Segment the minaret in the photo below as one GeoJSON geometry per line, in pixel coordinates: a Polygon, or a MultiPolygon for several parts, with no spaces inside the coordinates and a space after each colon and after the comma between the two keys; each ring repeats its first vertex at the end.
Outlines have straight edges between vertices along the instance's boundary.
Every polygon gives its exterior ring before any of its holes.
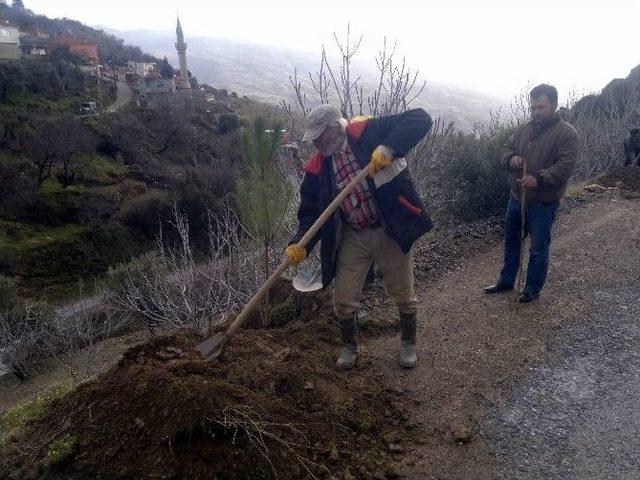
{"type": "Polygon", "coordinates": [[[182,28],[178,16],[176,29],[177,41],[175,46],[178,53],[179,61],[180,74],[177,83],[179,89],[190,89],[190,82],[189,82],[187,65],[186,56],[187,45],[184,41],[184,37],[182,28]]]}

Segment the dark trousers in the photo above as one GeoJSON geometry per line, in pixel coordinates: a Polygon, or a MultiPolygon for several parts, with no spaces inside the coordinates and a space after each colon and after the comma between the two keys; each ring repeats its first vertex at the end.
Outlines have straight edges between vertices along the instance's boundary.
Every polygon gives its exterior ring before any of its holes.
{"type": "MultiPolygon", "coordinates": [[[[525,229],[525,236],[530,235],[531,243],[525,290],[534,294],[538,294],[542,290],[547,276],[549,260],[549,252],[551,240],[551,231],[558,206],[558,202],[551,202],[547,203],[531,203],[526,206],[525,229]]],[[[510,199],[506,216],[504,265],[500,274],[499,283],[511,285],[515,283],[520,257],[520,237],[521,209],[520,202],[514,199],[510,199]]]]}

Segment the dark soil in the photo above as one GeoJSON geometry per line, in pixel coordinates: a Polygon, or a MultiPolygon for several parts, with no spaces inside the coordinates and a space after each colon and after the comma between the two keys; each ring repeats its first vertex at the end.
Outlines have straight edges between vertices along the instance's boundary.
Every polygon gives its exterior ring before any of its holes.
{"type": "Polygon", "coordinates": [[[189,330],[170,337],[161,337],[127,351],[116,367],[56,402],[44,420],[30,426],[25,436],[10,448],[11,478],[100,478],[105,479],[158,478],[213,479],[276,478],[328,478],[333,475],[339,478],[385,478],[385,471],[392,473],[393,457],[403,451],[403,438],[412,438],[411,430],[403,419],[404,399],[402,390],[386,389],[374,371],[363,364],[350,374],[335,372],[334,365],[336,331],[327,321],[318,321],[311,323],[296,323],[281,329],[244,331],[231,343],[223,361],[203,362],[192,349],[200,338],[189,330]],[[74,444],[72,450],[49,467],[44,460],[53,443],[67,434],[74,444]]]}

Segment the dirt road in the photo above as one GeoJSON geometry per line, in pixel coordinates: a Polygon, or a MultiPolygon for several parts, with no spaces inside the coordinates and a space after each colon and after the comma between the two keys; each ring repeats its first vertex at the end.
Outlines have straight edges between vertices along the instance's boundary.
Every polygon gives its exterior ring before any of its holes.
{"type": "Polygon", "coordinates": [[[640,430],[640,238],[640,202],[611,195],[560,216],[554,235],[550,273],[546,289],[538,302],[515,310],[512,295],[484,296],[480,287],[493,281],[501,260],[501,246],[493,243],[459,269],[421,291],[420,363],[413,371],[403,372],[395,366],[398,340],[394,337],[374,338],[364,344],[364,367],[371,362],[385,373],[388,382],[414,401],[409,419],[423,430],[421,444],[405,445],[405,457],[398,459],[398,472],[412,479],[569,479],[640,478],[640,450],[636,444],[640,430]]]}
{"type": "Polygon", "coordinates": [[[112,105],[107,108],[107,113],[113,113],[119,110],[125,106],[131,101],[133,96],[133,92],[131,88],[126,82],[117,81],[116,84],[117,89],[116,94],[116,99],[112,105]]]}

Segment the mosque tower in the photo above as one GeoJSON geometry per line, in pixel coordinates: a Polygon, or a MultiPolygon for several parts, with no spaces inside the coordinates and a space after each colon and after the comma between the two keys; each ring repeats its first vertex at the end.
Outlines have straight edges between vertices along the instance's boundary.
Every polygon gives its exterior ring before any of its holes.
{"type": "Polygon", "coordinates": [[[176,82],[178,89],[190,89],[190,84],[188,76],[187,62],[186,57],[187,44],[185,43],[183,31],[178,16],[176,31],[177,41],[175,45],[179,58],[179,77],[176,82]]]}

